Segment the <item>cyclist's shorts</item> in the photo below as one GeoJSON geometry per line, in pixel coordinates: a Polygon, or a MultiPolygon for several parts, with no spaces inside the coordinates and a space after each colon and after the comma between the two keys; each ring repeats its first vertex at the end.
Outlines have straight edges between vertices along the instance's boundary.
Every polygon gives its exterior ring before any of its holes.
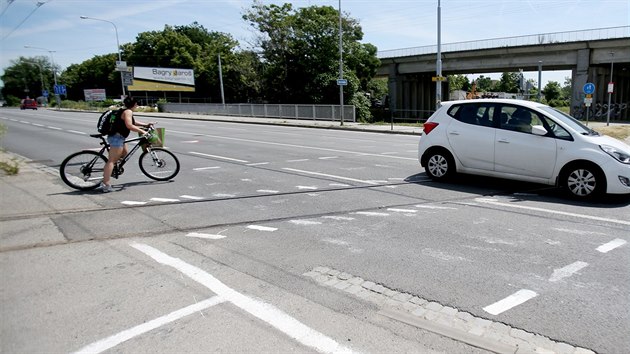
{"type": "Polygon", "coordinates": [[[115,134],[110,136],[108,136],[108,142],[112,148],[120,148],[124,147],[125,139],[123,136],[118,133],[115,134]]]}

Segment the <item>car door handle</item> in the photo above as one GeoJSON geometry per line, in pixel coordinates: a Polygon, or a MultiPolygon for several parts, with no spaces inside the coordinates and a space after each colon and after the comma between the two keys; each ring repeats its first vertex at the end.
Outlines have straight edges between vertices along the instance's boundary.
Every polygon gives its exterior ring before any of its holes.
{"type": "Polygon", "coordinates": [[[499,139],[498,142],[500,143],[504,143],[508,144],[510,143],[509,140],[505,139],[499,139]]]}
{"type": "Polygon", "coordinates": [[[459,135],[461,134],[457,131],[450,131],[449,134],[452,135],[459,135]]]}

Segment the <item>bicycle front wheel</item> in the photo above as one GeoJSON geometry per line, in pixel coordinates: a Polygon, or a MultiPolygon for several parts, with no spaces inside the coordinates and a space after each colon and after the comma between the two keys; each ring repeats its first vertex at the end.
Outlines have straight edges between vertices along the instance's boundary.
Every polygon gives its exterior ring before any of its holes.
{"type": "Polygon", "coordinates": [[[163,148],[151,148],[141,154],[139,160],[139,166],[142,172],[149,178],[160,181],[165,181],[173,178],[178,174],[180,167],[179,161],[173,153],[163,148]]]}
{"type": "Polygon", "coordinates": [[[75,189],[82,190],[89,190],[97,188],[103,179],[103,172],[107,160],[105,156],[93,151],[80,151],[69,156],[64,160],[60,166],[60,175],[62,180],[69,186],[75,189]]]}

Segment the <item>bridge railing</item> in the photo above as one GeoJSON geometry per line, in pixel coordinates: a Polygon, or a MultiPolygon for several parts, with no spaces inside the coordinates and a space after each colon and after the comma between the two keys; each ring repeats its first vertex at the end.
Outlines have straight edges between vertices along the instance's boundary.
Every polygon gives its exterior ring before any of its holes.
{"type": "MultiPolygon", "coordinates": [[[[448,52],[506,47],[511,47],[529,45],[535,45],[572,42],[587,40],[597,40],[630,37],[630,26],[621,26],[617,27],[612,27],[564,32],[557,32],[518,36],[458,42],[441,44],[441,52],[448,52]]],[[[376,54],[379,59],[420,55],[437,53],[437,45],[422,46],[380,51],[376,54]]]]}

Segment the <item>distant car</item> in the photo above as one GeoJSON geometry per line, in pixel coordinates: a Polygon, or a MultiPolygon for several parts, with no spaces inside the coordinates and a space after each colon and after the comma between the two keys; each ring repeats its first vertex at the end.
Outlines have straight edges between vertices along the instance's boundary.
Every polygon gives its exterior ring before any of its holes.
{"type": "Polygon", "coordinates": [[[38,108],[38,106],[36,100],[32,99],[25,99],[21,101],[20,109],[24,110],[25,109],[32,109],[37,110],[38,108]]]}
{"type": "Polygon", "coordinates": [[[510,179],[558,186],[564,189],[568,195],[577,199],[589,199],[605,193],[616,194],[630,194],[630,146],[616,139],[599,134],[568,115],[541,103],[510,99],[479,99],[443,102],[441,107],[426,121],[419,143],[418,157],[428,176],[435,180],[444,180],[456,173],[462,173],[510,179]]]}

